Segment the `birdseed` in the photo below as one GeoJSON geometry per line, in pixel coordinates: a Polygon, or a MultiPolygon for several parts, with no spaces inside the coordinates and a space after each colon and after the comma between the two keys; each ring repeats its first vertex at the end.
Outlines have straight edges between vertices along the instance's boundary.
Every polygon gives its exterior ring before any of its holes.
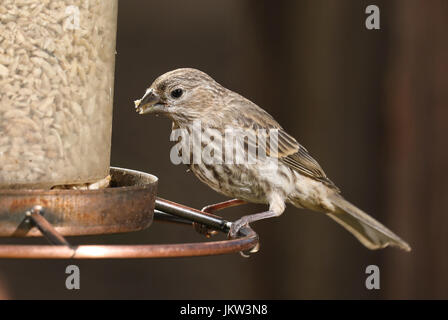
{"type": "Polygon", "coordinates": [[[105,178],[109,172],[116,31],[117,0],[2,0],[0,4],[0,188],[49,188],[54,185],[87,183],[105,178]]]}

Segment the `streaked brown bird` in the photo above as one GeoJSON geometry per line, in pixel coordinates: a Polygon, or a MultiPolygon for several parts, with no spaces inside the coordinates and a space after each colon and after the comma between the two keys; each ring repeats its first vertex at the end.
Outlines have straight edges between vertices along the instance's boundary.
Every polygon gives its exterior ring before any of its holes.
{"type": "Polygon", "coordinates": [[[219,130],[224,136],[224,128],[231,126],[246,129],[276,129],[278,140],[278,149],[276,154],[270,151],[267,145],[265,152],[272,155],[254,163],[189,163],[190,169],[200,180],[216,191],[236,199],[226,203],[232,205],[247,202],[268,204],[270,209],[266,212],[245,216],[233,223],[230,232],[231,237],[235,236],[240,228],[252,222],[267,218],[280,216],[285,209],[285,203],[290,203],[299,208],[306,208],[326,214],[349,231],[365,246],[370,249],[384,248],[390,245],[408,251],[412,250],[408,244],[383,225],[343,198],[340,191],[326,175],[320,165],[310,155],[307,150],[291,136],[265,111],[244,97],[220,85],[204,72],[189,68],[181,68],[166,73],[157,78],[147,90],[142,99],[135,101],[136,111],[141,114],[158,114],[166,116],[173,121],[173,129],[183,129],[190,130],[194,121],[200,120],[203,126],[219,130]]]}

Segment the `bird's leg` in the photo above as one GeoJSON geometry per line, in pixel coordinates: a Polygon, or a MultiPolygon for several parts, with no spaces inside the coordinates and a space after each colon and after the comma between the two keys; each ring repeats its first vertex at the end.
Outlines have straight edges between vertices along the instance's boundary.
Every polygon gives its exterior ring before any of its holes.
{"type": "MultiPolygon", "coordinates": [[[[213,213],[220,210],[227,208],[238,206],[247,203],[243,200],[237,199],[233,199],[231,200],[230,200],[214,204],[203,207],[201,211],[209,213],[213,213]]],[[[217,233],[217,231],[215,230],[210,229],[204,225],[199,223],[193,222],[193,226],[195,230],[199,233],[204,235],[208,238],[217,233]]]]}
{"type": "MultiPolygon", "coordinates": [[[[240,229],[244,227],[249,225],[249,223],[269,218],[273,217],[277,217],[281,215],[284,209],[279,210],[275,210],[271,206],[269,211],[264,212],[251,215],[247,215],[242,217],[238,220],[232,223],[229,233],[229,238],[236,238],[240,229]]],[[[240,253],[241,256],[247,258],[251,255],[248,254],[258,252],[259,248],[259,242],[257,245],[248,252],[250,253],[241,252],[240,253]]]]}
{"type": "Polygon", "coordinates": [[[242,227],[248,225],[249,223],[269,218],[274,217],[278,217],[283,213],[285,209],[285,205],[284,198],[280,195],[276,193],[269,194],[269,210],[264,212],[244,216],[238,220],[232,223],[229,234],[229,238],[235,238],[242,227]]]}

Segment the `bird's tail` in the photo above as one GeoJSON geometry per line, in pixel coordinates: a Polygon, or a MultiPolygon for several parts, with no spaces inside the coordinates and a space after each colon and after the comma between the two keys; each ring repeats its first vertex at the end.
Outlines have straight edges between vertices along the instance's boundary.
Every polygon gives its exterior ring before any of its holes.
{"type": "Polygon", "coordinates": [[[411,247],[404,241],[383,225],[355,206],[346,200],[337,193],[331,196],[331,201],[335,207],[335,211],[331,213],[326,214],[341,225],[356,237],[363,245],[372,250],[377,249],[384,248],[390,245],[400,248],[406,251],[410,251],[411,247]]]}

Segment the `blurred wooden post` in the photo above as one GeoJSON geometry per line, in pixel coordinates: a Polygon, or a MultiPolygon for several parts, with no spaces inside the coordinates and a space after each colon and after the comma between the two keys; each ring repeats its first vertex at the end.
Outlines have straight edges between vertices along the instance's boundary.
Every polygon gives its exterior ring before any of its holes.
{"type": "Polygon", "coordinates": [[[448,29],[448,2],[444,0],[426,2],[425,1],[394,1],[394,14],[389,16],[391,32],[389,73],[387,90],[388,100],[384,110],[387,120],[389,156],[389,163],[387,180],[388,210],[393,220],[391,224],[400,227],[400,236],[409,241],[414,250],[409,255],[391,254],[385,262],[389,267],[385,275],[390,286],[384,287],[388,298],[448,298],[448,119],[448,43],[446,33],[448,29]]]}

